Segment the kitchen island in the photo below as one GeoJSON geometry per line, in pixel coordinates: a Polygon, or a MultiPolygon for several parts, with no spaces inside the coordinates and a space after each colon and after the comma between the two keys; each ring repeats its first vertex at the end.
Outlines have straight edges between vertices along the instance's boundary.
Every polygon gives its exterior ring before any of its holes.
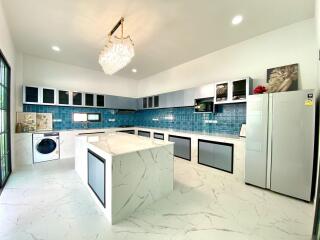
{"type": "Polygon", "coordinates": [[[75,161],[75,169],[89,190],[96,202],[103,210],[110,223],[114,224],[126,218],[136,211],[167,195],[173,191],[173,182],[174,178],[173,171],[174,158],[173,153],[173,143],[166,141],[157,140],[124,133],[103,133],[99,134],[92,134],[76,136],[75,161]]]}

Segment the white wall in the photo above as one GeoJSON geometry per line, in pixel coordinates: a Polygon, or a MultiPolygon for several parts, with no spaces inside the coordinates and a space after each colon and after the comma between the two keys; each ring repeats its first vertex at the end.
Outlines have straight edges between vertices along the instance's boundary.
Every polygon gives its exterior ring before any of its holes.
{"type": "MultiPolygon", "coordinates": [[[[11,123],[15,122],[15,82],[17,77],[16,74],[15,59],[16,61],[16,52],[10,33],[3,8],[2,3],[2,1],[0,1],[0,48],[11,68],[11,119],[11,123]]],[[[12,131],[11,138],[11,144],[12,152],[14,152],[14,140],[13,138],[14,134],[15,124],[11,124],[11,133],[12,131]]],[[[14,154],[12,154],[12,159],[13,167],[14,169],[14,154]]]]}
{"type": "MultiPolygon", "coordinates": [[[[236,79],[240,77],[250,76],[255,80],[255,84],[265,84],[266,80],[266,70],[273,67],[296,63],[300,64],[300,77],[299,88],[317,88],[317,58],[318,60],[315,27],[315,19],[309,19],[259,36],[221,50],[212,53],[194,60],[175,67],[168,70],[139,81],[138,96],[144,96],[182,89],[188,88],[211,82],[236,79]]],[[[198,43],[201,44],[200,38],[198,43]]]]}
{"type": "MultiPolygon", "coordinates": [[[[34,85],[45,86],[69,90],[85,91],[87,92],[108,94],[113,95],[135,97],[137,93],[137,81],[135,80],[112,76],[107,76],[101,71],[96,71],[76,66],[61,63],[37,57],[23,54],[23,84],[28,85],[34,85]]],[[[20,88],[20,93],[19,97],[21,100],[21,86],[17,86],[20,88]]]]}

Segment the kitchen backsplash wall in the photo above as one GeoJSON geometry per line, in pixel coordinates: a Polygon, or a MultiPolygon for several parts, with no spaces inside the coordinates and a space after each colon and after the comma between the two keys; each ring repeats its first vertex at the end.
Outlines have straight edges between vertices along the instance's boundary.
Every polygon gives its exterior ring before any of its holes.
{"type": "Polygon", "coordinates": [[[191,131],[198,131],[212,133],[212,132],[223,133],[238,135],[242,124],[246,122],[246,103],[237,103],[239,104],[216,105],[216,109],[215,113],[194,113],[193,107],[141,110],[131,114],[116,114],[115,110],[96,108],[51,106],[37,105],[29,105],[25,104],[23,107],[24,112],[29,112],[52,113],[54,121],[54,130],[79,129],[87,127],[90,128],[100,128],[117,127],[125,125],[131,125],[145,127],[149,127],[166,128],[191,131]],[[72,120],[72,112],[92,112],[101,113],[102,118],[102,122],[95,123],[91,122],[86,126],[81,123],[74,123],[72,120]]]}

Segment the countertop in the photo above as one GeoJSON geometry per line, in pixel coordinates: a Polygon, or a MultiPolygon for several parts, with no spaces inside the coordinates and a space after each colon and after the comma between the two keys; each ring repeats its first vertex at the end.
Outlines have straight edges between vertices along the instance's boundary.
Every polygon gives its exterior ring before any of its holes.
{"type": "MultiPolygon", "coordinates": [[[[54,132],[70,132],[72,131],[77,133],[77,134],[81,133],[85,135],[87,133],[105,131],[106,133],[124,130],[132,130],[130,129],[157,132],[170,134],[174,135],[175,134],[185,134],[189,136],[206,137],[222,139],[237,140],[239,140],[244,139],[236,135],[221,133],[210,133],[202,131],[194,131],[182,130],[174,129],[162,128],[146,127],[142,127],[136,126],[134,127],[128,127],[122,128],[118,127],[104,128],[98,128],[76,129],[71,129],[61,130],[51,131],[54,132]]],[[[95,135],[93,134],[87,134],[90,135],[95,135]]],[[[22,133],[18,133],[16,134],[20,134],[22,133]]]]}
{"type": "Polygon", "coordinates": [[[110,133],[105,133],[95,134],[89,135],[91,136],[86,135],[88,143],[88,147],[94,150],[97,148],[101,151],[112,156],[115,156],[132,152],[140,151],[164,146],[169,145],[173,145],[174,143],[166,141],[159,140],[142,137],[140,136],[123,133],[115,132],[110,133]]]}

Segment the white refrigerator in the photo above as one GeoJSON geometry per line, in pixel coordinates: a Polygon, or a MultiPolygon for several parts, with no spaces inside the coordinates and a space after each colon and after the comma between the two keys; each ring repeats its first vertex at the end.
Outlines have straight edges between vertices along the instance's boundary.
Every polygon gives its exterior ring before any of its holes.
{"type": "Polygon", "coordinates": [[[245,172],[245,182],[263,188],[269,189],[273,191],[307,201],[311,201],[313,184],[313,174],[315,166],[316,134],[316,109],[317,95],[315,90],[302,90],[300,91],[294,91],[268,94],[254,95],[249,96],[247,104],[246,149],[245,172]]]}

